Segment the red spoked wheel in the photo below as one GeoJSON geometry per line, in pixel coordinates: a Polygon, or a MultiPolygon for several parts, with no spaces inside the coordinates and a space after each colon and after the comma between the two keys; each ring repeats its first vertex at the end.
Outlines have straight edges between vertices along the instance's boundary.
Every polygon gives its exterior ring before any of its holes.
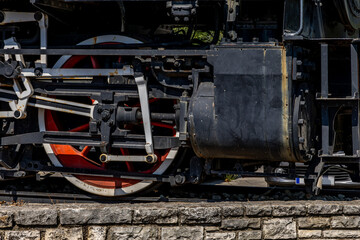
{"type": "MultiPolygon", "coordinates": [[[[172,163],[177,153],[177,149],[165,149],[154,151],[158,159],[157,163],[152,164],[137,162],[114,162],[104,163],[100,162],[99,157],[101,153],[99,148],[88,146],[81,147],[68,145],[44,144],[44,148],[54,166],[61,167],[102,170],[106,171],[107,169],[132,172],[159,174],[164,173],[172,163]]],[[[152,185],[152,181],[145,181],[116,178],[94,176],[82,175],[65,175],[63,176],[76,186],[88,192],[99,195],[106,196],[118,196],[131,194],[145,189],[152,185]]],[[[88,132],[90,118],[48,110],[43,110],[39,109],[39,123],[40,131],[57,131],[88,132]]],[[[101,57],[89,56],[62,56],[53,68],[106,68],[109,62],[114,61],[121,61],[120,57],[105,60],[101,57]]],[[[78,45],[124,43],[142,43],[137,40],[123,36],[106,35],[86,40],[78,45]]],[[[176,136],[175,123],[169,122],[157,121],[152,123],[154,136],[176,136]]],[[[170,100],[149,99],[150,110],[156,110],[173,109],[174,102],[170,100]]],[[[119,155],[146,155],[145,150],[120,148],[121,149],[111,149],[110,154],[119,155]]],[[[143,127],[141,122],[134,124],[124,124],[120,127],[126,129],[135,134],[143,134],[143,127]]],[[[96,104],[92,99],[85,97],[68,97],[63,99],[90,104],[96,104]]],[[[135,106],[139,104],[135,101],[125,103],[129,106],[135,106]]]]}

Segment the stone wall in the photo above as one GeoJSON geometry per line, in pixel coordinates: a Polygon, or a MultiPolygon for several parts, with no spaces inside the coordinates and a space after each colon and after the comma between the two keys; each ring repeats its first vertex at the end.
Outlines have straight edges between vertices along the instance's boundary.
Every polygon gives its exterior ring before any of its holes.
{"type": "Polygon", "coordinates": [[[300,201],[296,202],[255,202],[245,203],[241,202],[201,203],[176,203],[110,204],[106,205],[96,204],[25,204],[21,206],[0,206],[0,235],[2,239],[92,239],[96,240],[109,239],[167,239],[189,239],[193,240],[208,239],[309,239],[360,239],[360,201],[344,202],[300,201]]]}

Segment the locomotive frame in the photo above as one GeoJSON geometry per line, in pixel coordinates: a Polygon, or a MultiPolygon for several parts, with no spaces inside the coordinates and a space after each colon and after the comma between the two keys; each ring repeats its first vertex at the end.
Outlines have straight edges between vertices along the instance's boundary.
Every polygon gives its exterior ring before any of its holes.
{"type": "Polygon", "coordinates": [[[154,34],[152,38],[161,38],[162,42],[151,39],[146,42],[124,34],[125,22],[111,25],[117,34],[106,34],[97,28],[94,36],[74,45],[60,38],[70,36],[64,26],[57,32],[51,29],[52,23],[59,27],[63,24],[54,13],[65,11],[82,27],[81,18],[89,18],[82,6],[94,11],[105,2],[119,2],[121,19],[126,9],[143,12],[132,5],[134,1],[55,1],[33,0],[23,8],[40,11],[19,11],[4,0],[4,5],[15,10],[3,10],[0,15],[4,44],[2,49],[0,99],[3,109],[0,113],[3,123],[1,142],[1,178],[23,177],[33,173],[40,179],[55,173],[60,173],[77,186],[92,193],[108,196],[131,194],[147,188],[154,182],[168,182],[174,185],[201,182],[205,175],[236,174],[243,177],[262,176],[296,177],[291,173],[281,174],[274,172],[254,173],[259,166],[275,166],[280,162],[304,162],[309,165],[305,181],[309,191],[317,193],[321,187],[321,177],[329,168],[344,165],[354,181],[360,181],[359,108],[359,64],[358,45],[360,4],[354,0],[314,1],[310,0],[258,1],[270,10],[266,20],[260,19],[254,2],[244,0],[212,1],[154,1],[167,16],[154,17],[153,22],[169,21],[189,28],[184,35],[154,34]],[[194,41],[192,28],[197,16],[204,29],[213,31],[212,42],[205,44],[194,41]],[[203,9],[214,9],[214,19],[204,14],[203,9]],[[35,41],[29,41],[26,30],[33,32],[35,41]],[[76,116],[73,121],[83,124],[75,127],[68,116],[76,116]],[[40,145],[44,146],[46,154],[37,151],[40,145]],[[224,37],[220,43],[216,44],[222,30],[224,37]],[[87,158],[83,153],[92,154],[96,159],[87,158]],[[33,23],[37,23],[38,31],[34,30],[33,23]],[[47,155],[51,161],[42,159],[47,155]],[[33,46],[38,40],[38,48],[33,46]]]}

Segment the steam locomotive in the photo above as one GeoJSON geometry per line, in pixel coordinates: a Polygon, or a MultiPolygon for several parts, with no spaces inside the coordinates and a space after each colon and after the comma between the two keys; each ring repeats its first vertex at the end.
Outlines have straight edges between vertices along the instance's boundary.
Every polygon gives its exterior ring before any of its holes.
{"type": "Polygon", "coordinates": [[[106,0],[0,0],[0,29],[2,36],[0,67],[0,117],[1,121],[0,176],[2,180],[34,176],[39,180],[54,176],[64,177],[80,189],[102,196],[119,196],[142,192],[158,183],[166,182],[174,186],[188,183],[199,184],[208,176],[234,174],[244,177],[262,176],[295,178],[296,163],[302,162],[307,169],[303,180],[308,190],[317,193],[321,188],[322,176],[331,169],[340,168],[350,174],[353,182],[360,182],[359,105],[359,56],[360,0],[106,0]],[[290,170],[287,174],[275,171],[281,162],[289,162],[290,170]],[[264,173],[255,172],[260,167],[267,169],[264,173]]]}

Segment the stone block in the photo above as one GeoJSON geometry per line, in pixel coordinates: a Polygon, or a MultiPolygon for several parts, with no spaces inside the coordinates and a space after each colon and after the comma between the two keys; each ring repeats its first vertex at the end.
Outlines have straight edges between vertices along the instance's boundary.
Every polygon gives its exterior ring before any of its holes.
{"type": "Polygon", "coordinates": [[[234,232],[216,232],[212,233],[214,232],[210,233],[206,233],[205,238],[205,240],[235,240],[236,238],[236,233],[234,232]]]}
{"type": "Polygon", "coordinates": [[[203,227],[163,227],[161,230],[161,239],[164,240],[201,240],[203,239],[204,229],[203,227]]]}
{"type": "Polygon", "coordinates": [[[12,227],[13,225],[14,211],[10,210],[2,209],[0,207],[0,228],[5,228],[12,227]]]}
{"type": "Polygon", "coordinates": [[[145,227],[138,226],[134,227],[111,227],[108,232],[107,240],[116,240],[120,239],[133,240],[154,240],[158,239],[158,229],[154,227],[145,227]]]}
{"type": "Polygon", "coordinates": [[[245,207],[245,215],[250,216],[271,216],[272,214],[272,207],[268,204],[246,204],[245,207]]]}
{"type": "Polygon", "coordinates": [[[239,217],[244,215],[244,207],[241,205],[231,205],[227,206],[223,206],[221,207],[222,213],[223,218],[232,217],[239,217]]]}
{"type": "Polygon", "coordinates": [[[323,237],[326,238],[340,238],[342,239],[347,238],[356,239],[360,239],[360,230],[324,230],[323,233],[323,237]]]}
{"type": "Polygon", "coordinates": [[[15,212],[14,217],[16,224],[21,225],[27,226],[34,225],[48,226],[49,225],[57,225],[57,211],[55,208],[43,207],[38,207],[30,206],[28,207],[22,207],[18,209],[19,210],[15,212]]]}
{"type": "Polygon", "coordinates": [[[220,231],[220,227],[216,226],[207,226],[206,228],[205,226],[205,231],[208,232],[216,232],[220,231]]]}
{"type": "Polygon", "coordinates": [[[298,237],[301,238],[307,238],[312,239],[317,238],[321,238],[321,230],[299,230],[298,233],[298,237]]]}
{"type": "Polygon", "coordinates": [[[305,205],[297,204],[291,204],[287,205],[283,204],[277,204],[272,206],[273,210],[272,211],[272,215],[275,216],[283,217],[284,216],[302,216],[306,215],[307,211],[307,209],[305,205]]]}
{"type": "Polygon", "coordinates": [[[180,208],[180,221],[181,223],[190,224],[209,223],[213,224],[222,222],[221,221],[221,209],[218,207],[182,207],[184,208],[180,208]]]}
{"type": "Polygon", "coordinates": [[[174,208],[140,208],[134,210],[133,223],[138,224],[154,223],[159,224],[176,224],[178,221],[178,209],[174,208]]]}
{"type": "Polygon", "coordinates": [[[255,229],[259,229],[260,227],[260,218],[241,218],[237,219],[226,219],[222,220],[221,227],[223,229],[231,230],[242,229],[250,228],[255,229]]]}
{"type": "Polygon", "coordinates": [[[294,239],[297,237],[296,234],[296,222],[291,218],[275,218],[273,219],[265,220],[263,224],[263,229],[264,239],[294,239]]]}
{"type": "Polygon", "coordinates": [[[242,231],[238,232],[238,239],[241,240],[257,240],[262,239],[262,232],[259,230],[255,230],[253,231],[242,231]]]}
{"type": "Polygon", "coordinates": [[[83,238],[83,233],[82,228],[78,227],[74,228],[64,228],[50,229],[46,229],[45,232],[45,240],[82,240],[83,238]]]}
{"type": "Polygon", "coordinates": [[[331,227],[335,229],[344,228],[346,229],[351,228],[359,228],[360,226],[360,217],[358,216],[336,216],[331,218],[331,227]]]}
{"type": "Polygon", "coordinates": [[[320,217],[306,217],[304,218],[299,218],[297,219],[299,228],[307,228],[311,229],[322,228],[326,228],[330,227],[330,218],[320,217]]]}
{"type": "Polygon", "coordinates": [[[102,226],[91,226],[89,227],[88,228],[88,234],[87,239],[90,240],[105,240],[106,238],[106,227],[102,226]]]}
{"type": "Polygon", "coordinates": [[[72,225],[93,224],[106,224],[127,223],[131,223],[132,219],[132,210],[128,208],[124,208],[117,206],[85,206],[81,207],[60,208],[59,212],[60,220],[61,225],[72,225]]]}
{"type": "Polygon", "coordinates": [[[318,203],[310,204],[306,207],[308,208],[308,213],[312,215],[338,215],[342,214],[343,206],[340,204],[329,204],[322,202],[318,203]]]}
{"type": "Polygon", "coordinates": [[[6,240],[40,240],[41,237],[40,232],[41,231],[35,230],[23,230],[21,231],[5,231],[4,238],[6,240]]]}
{"type": "Polygon", "coordinates": [[[360,213],[360,205],[350,204],[345,204],[343,207],[343,213],[347,215],[359,215],[360,213]]]}

